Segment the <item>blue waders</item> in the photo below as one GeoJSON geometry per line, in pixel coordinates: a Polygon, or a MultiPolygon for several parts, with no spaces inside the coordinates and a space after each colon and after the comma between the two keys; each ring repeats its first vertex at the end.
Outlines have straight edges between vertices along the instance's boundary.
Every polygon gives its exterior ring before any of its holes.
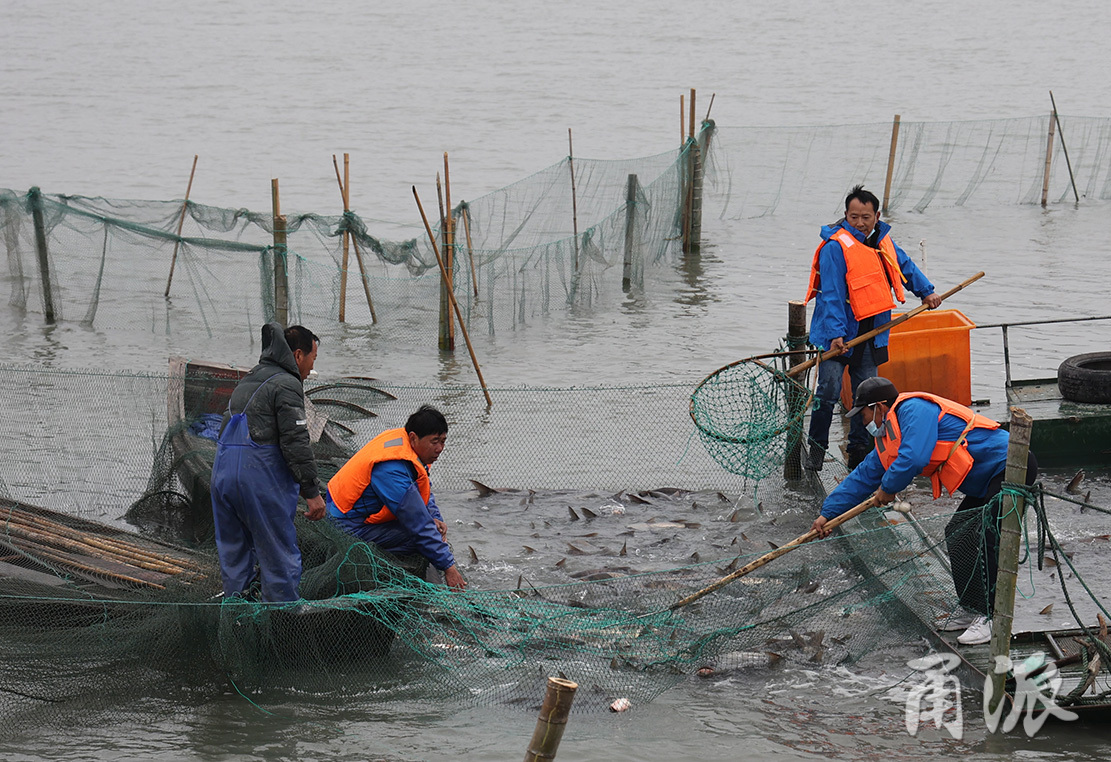
{"type": "Polygon", "coordinates": [[[254,566],[258,563],[263,602],[282,602],[298,600],[301,571],[301,558],[294,524],[299,488],[281,452],[279,445],[259,445],[251,439],[245,412],[232,415],[219,440],[212,473],[211,490],[216,539],[225,597],[244,593],[255,576],[254,566]]]}

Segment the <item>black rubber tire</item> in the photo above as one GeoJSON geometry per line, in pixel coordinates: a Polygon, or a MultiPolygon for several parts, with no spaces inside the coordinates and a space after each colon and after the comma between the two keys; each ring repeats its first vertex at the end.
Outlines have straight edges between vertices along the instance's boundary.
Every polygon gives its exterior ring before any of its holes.
{"type": "Polygon", "coordinates": [[[1059,390],[1065,399],[1076,402],[1110,404],[1111,400],[1111,352],[1096,352],[1077,355],[1068,358],[1059,365],[1057,377],[1059,390]]]}

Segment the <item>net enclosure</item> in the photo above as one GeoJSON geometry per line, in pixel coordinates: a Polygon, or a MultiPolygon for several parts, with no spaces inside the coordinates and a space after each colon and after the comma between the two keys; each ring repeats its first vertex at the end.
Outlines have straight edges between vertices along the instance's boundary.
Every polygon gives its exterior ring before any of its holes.
{"type": "MultiPolygon", "coordinates": [[[[0,373],[17,412],[4,446],[0,544],[0,627],[6,666],[0,679],[0,713],[6,733],[15,734],[60,723],[126,721],[140,711],[187,712],[219,692],[234,690],[266,710],[297,696],[338,697],[373,703],[419,697],[472,704],[535,707],[548,675],[563,674],[582,685],[575,711],[602,711],[619,697],[641,706],[680,681],[802,666],[860,664],[908,640],[894,622],[938,622],[951,615],[958,599],[949,570],[954,555],[974,564],[982,554],[978,513],[954,527],[946,506],[926,507],[913,523],[892,513],[850,526],[845,535],[809,544],[686,606],[675,604],[806,530],[825,486],[767,475],[757,493],[727,494],[688,475],[687,486],[639,486],[664,475],[624,473],[626,489],[598,491],[559,489],[485,486],[439,492],[456,557],[471,585],[461,594],[423,578],[411,559],[389,557],[324,523],[297,519],[303,559],[302,601],[282,607],[221,598],[214,548],[193,512],[204,510],[200,480],[189,482],[159,459],[169,431],[169,399],[179,399],[185,377],[5,368],[0,373]],[[103,402],[82,420],[82,437],[59,439],[53,429],[72,425],[74,400],[91,395],[103,402]],[[170,519],[136,528],[118,519],[134,507],[170,519]]],[[[537,396],[566,413],[582,399],[575,391],[548,391],[519,396],[510,426],[537,408],[537,396]]],[[[363,382],[378,389],[377,403],[361,398],[379,417],[416,406],[420,394],[363,382]]],[[[570,416],[562,425],[580,434],[579,449],[565,454],[567,468],[582,469],[613,443],[604,436],[582,443],[582,431],[570,416]]],[[[437,398],[451,420],[482,394],[473,387],[437,398]]],[[[1078,624],[1091,625],[1102,608],[1097,595],[1073,594],[1078,624]]],[[[197,411],[228,382],[210,380],[193,389],[185,410],[197,411]]],[[[639,422],[653,415],[650,395],[620,415],[639,422]]],[[[335,430],[335,459],[353,446],[329,418],[319,431],[335,430]]],[[[362,413],[342,424],[358,433],[382,425],[362,413]]],[[[1056,547],[1049,520],[1039,523],[1049,554],[1056,547]]],[[[499,484],[522,484],[529,474],[519,472],[499,484]]],[[[204,460],[208,451],[198,443],[191,456],[204,460]]],[[[1088,664],[1100,647],[1089,644],[1088,664]]]]}

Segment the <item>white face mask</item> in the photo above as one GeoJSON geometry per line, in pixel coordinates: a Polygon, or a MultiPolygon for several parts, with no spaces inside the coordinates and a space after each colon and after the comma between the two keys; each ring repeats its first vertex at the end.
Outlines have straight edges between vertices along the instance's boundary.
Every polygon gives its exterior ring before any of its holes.
{"type": "Polygon", "coordinates": [[[880,438],[883,434],[883,419],[878,414],[874,414],[872,422],[866,424],[866,429],[869,434],[875,438],[880,438]]]}

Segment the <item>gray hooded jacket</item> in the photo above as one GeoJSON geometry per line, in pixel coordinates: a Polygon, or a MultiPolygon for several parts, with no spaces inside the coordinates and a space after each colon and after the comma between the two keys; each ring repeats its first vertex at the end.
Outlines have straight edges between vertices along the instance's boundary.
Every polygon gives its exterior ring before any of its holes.
{"type": "Polygon", "coordinates": [[[225,412],[221,428],[221,434],[233,414],[246,411],[249,431],[253,441],[260,445],[279,444],[285,461],[299,485],[301,496],[307,499],[320,495],[322,487],[319,481],[307,424],[302,380],[293,353],[285,339],[283,328],[275,321],[262,327],[262,351],[258,363],[237,385],[230,398],[229,409],[225,412]],[[259,392],[255,394],[261,385],[272,378],[259,392]]]}

